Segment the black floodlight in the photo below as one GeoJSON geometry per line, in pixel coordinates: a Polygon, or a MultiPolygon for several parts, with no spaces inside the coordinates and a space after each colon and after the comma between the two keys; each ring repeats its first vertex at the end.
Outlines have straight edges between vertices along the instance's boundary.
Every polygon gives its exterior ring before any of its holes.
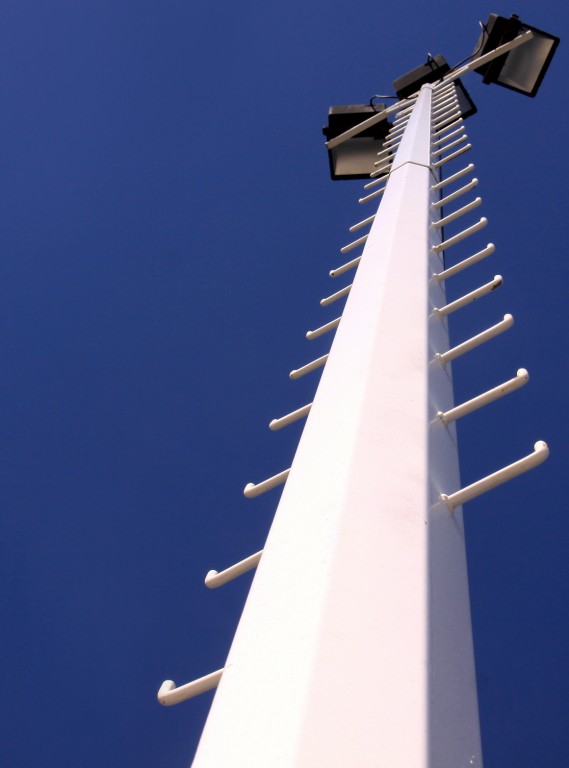
{"type": "MultiPolygon", "coordinates": [[[[333,180],[356,179],[367,179],[376,168],[374,164],[392,124],[385,119],[376,123],[361,133],[348,139],[331,150],[328,150],[331,176],[333,180]]],[[[385,104],[378,103],[373,106],[359,104],[353,105],[333,106],[329,108],[328,125],[323,128],[323,133],[328,141],[336,137],[379,112],[385,110],[385,104]]]]}
{"type": "Polygon", "coordinates": [[[515,14],[509,19],[491,13],[475,49],[476,57],[481,56],[512,40],[522,33],[529,31],[533,32],[533,38],[514,49],[475,70],[483,77],[483,82],[487,84],[494,83],[531,97],[535,97],[561,39],[522,22],[515,14]]]}
{"type": "MultiPolygon", "coordinates": [[[[429,56],[426,63],[412,70],[394,81],[393,85],[398,98],[403,99],[415,93],[426,83],[435,83],[441,80],[444,75],[450,71],[450,67],[443,55],[429,56]]],[[[469,94],[461,81],[458,79],[454,81],[457,91],[462,118],[466,118],[476,113],[477,109],[469,94]]]]}

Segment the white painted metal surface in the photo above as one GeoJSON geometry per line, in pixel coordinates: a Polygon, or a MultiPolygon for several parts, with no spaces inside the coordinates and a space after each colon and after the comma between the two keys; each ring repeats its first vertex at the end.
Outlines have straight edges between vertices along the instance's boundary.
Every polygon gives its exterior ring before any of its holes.
{"type": "Polygon", "coordinates": [[[385,187],[382,188],[371,193],[366,196],[365,195],[357,201],[361,204],[365,203],[378,197],[383,194],[384,194],[385,190],[385,187]]]}
{"type": "Polygon", "coordinates": [[[351,242],[339,250],[342,254],[346,253],[363,244],[367,239],[368,235],[367,234],[351,242]]]}
{"type": "Polygon", "coordinates": [[[496,487],[534,468],[545,461],[549,454],[549,448],[543,440],[535,443],[533,453],[490,475],[450,495],[442,494],[441,498],[451,511],[458,505],[463,504],[496,487]]]}
{"type": "Polygon", "coordinates": [[[289,374],[289,377],[294,380],[300,378],[317,369],[325,365],[328,359],[328,355],[326,354],[297,369],[292,370],[289,374]]]}
{"type": "Polygon", "coordinates": [[[482,204],[482,198],[478,197],[471,202],[459,209],[437,221],[433,226],[440,228],[445,226],[461,217],[482,204]]]}
{"type": "Polygon", "coordinates": [[[452,193],[433,204],[433,208],[441,208],[457,199],[468,192],[475,188],[479,183],[477,178],[473,178],[469,183],[452,193]]]}
{"type": "Polygon", "coordinates": [[[477,252],[471,256],[446,269],[441,272],[434,275],[435,278],[440,281],[448,279],[478,262],[491,255],[495,252],[495,244],[489,243],[485,248],[477,252]]]}
{"type": "Polygon", "coordinates": [[[503,279],[500,275],[496,275],[493,280],[472,291],[440,308],[434,308],[433,311],[440,317],[447,316],[495,290],[503,284],[503,279]]]}
{"type": "Polygon", "coordinates": [[[314,330],[311,330],[306,333],[306,337],[308,340],[312,340],[336,328],[339,324],[341,320],[341,316],[314,330]]]}
{"type": "Polygon", "coordinates": [[[514,323],[514,317],[510,314],[506,314],[500,322],[460,344],[442,353],[437,353],[436,356],[440,363],[444,365],[456,359],[464,354],[494,338],[512,327],[514,323]]]}
{"type": "Polygon", "coordinates": [[[289,468],[257,484],[249,483],[245,486],[243,493],[248,498],[254,498],[286,482],[290,472],[290,468],[289,468]]]}
{"type": "Polygon", "coordinates": [[[196,768],[481,768],[481,758],[461,509],[449,510],[442,496],[460,489],[454,424],[446,426],[436,414],[453,408],[451,372],[433,358],[448,349],[446,321],[431,314],[431,307],[445,305],[444,282],[429,278],[443,269],[440,254],[431,248],[441,235],[431,224],[434,176],[431,167],[431,86],[423,87],[394,160],[385,193],[372,227],[234,640],[194,762],[196,768]]]}
{"type": "Polygon", "coordinates": [[[443,251],[448,251],[453,246],[457,244],[481,230],[487,225],[488,221],[484,216],[479,221],[452,237],[445,240],[443,245],[442,243],[433,247],[434,250],[439,253],[443,251]]]}
{"type": "Polygon", "coordinates": [[[224,670],[221,669],[204,676],[189,683],[176,687],[175,682],[171,680],[164,681],[161,686],[157,695],[158,700],[162,705],[171,706],[180,703],[203,693],[216,687],[220,680],[224,670]]]}
{"type": "Polygon", "coordinates": [[[330,270],[329,275],[333,278],[337,277],[352,269],[355,269],[359,264],[361,259],[360,255],[350,261],[334,269],[330,270]]]}
{"type": "Polygon", "coordinates": [[[274,431],[278,430],[308,415],[309,412],[312,406],[312,402],[278,419],[273,419],[269,424],[269,428],[274,431]]]}
{"type": "Polygon", "coordinates": [[[521,368],[517,372],[516,377],[505,382],[445,412],[439,412],[438,415],[443,422],[447,424],[475,411],[484,406],[524,386],[529,380],[529,375],[526,369],[521,368]]]}
{"type": "Polygon", "coordinates": [[[433,164],[433,168],[436,169],[441,167],[445,165],[449,162],[455,159],[468,151],[472,148],[472,144],[466,144],[466,145],[457,150],[449,155],[444,157],[433,164]]]}
{"type": "Polygon", "coordinates": [[[336,301],[348,295],[352,287],[353,286],[349,285],[335,293],[321,300],[320,303],[321,306],[327,306],[336,301]]]}
{"type": "MultiPolygon", "coordinates": [[[[350,227],[348,231],[352,232],[356,231],[365,226],[371,223],[375,217],[375,213],[365,219],[350,227]]],[[[369,185],[364,185],[364,188],[368,186],[369,185]]],[[[372,184],[376,184],[373,181],[372,184]]]]}
{"type": "Polygon", "coordinates": [[[205,585],[209,588],[217,588],[233,580],[239,576],[257,567],[263,553],[262,550],[219,572],[216,570],[210,570],[205,577],[205,585]]]}

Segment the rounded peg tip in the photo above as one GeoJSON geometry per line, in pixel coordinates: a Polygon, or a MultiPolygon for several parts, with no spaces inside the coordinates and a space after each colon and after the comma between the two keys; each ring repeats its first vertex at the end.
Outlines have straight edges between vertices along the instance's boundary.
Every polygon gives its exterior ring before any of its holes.
{"type": "Polygon", "coordinates": [[[493,280],[494,286],[493,290],[494,289],[502,285],[503,281],[503,277],[500,275],[495,275],[493,280]]]}
{"type": "Polygon", "coordinates": [[[511,325],[514,323],[514,318],[512,314],[507,313],[506,315],[505,313],[503,320],[511,325]]]}
{"type": "Polygon", "coordinates": [[[249,498],[253,496],[254,494],[255,487],[256,487],[254,483],[248,483],[245,487],[243,491],[244,495],[249,498]]]}
{"type": "Polygon", "coordinates": [[[521,368],[517,370],[516,375],[517,378],[522,378],[526,380],[526,381],[529,380],[529,375],[528,371],[524,368],[521,368]]]}
{"type": "Polygon", "coordinates": [[[534,449],[536,453],[543,453],[546,459],[549,454],[549,448],[546,442],[544,441],[537,441],[534,445],[534,449]]]}
{"type": "Polygon", "coordinates": [[[214,578],[218,575],[218,571],[214,570],[210,570],[206,575],[204,581],[206,587],[212,588],[213,584],[211,583],[214,578]]]}
{"type": "Polygon", "coordinates": [[[166,704],[167,700],[165,699],[165,695],[171,691],[176,688],[175,682],[171,680],[166,680],[161,685],[157,695],[158,701],[162,704],[166,704]]]}

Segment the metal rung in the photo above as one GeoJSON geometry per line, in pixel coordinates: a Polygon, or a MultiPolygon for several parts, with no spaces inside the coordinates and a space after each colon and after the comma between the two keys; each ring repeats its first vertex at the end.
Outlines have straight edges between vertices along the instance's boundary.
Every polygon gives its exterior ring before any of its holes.
{"type": "Polygon", "coordinates": [[[453,97],[456,97],[457,95],[456,89],[449,88],[447,92],[444,92],[436,94],[432,94],[431,104],[435,106],[453,97]]]}
{"type": "Polygon", "coordinates": [[[478,222],[454,236],[437,245],[433,246],[433,250],[437,253],[447,250],[451,247],[484,228],[487,225],[488,221],[484,216],[478,222]]]}
{"type": "Polygon", "coordinates": [[[436,136],[440,136],[441,132],[451,126],[453,127],[457,120],[462,120],[460,110],[455,110],[440,117],[438,121],[433,123],[432,128],[433,132],[431,136],[431,139],[436,136]]]}
{"type": "MultiPolygon", "coordinates": [[[[393,122],[393,128],[404,121],[409,121],[412,109],[413,108],[408,107],[406,113],[402,110],[395,115],[393,122]]],[[[416,105],[415,103],[411,106],[413,107],[416,105]]]]}
{"type": "Polygon", "coordinates": [[[433,223],[433,227],[438,229],[447,225],[473,210],[481,205],[482,201],[482,197],[477,197],[472,201],[449,215],[438,220],[433,223]]]}
{"type": "Polygon", "coordinates": [[[431,187],[431,191],[437,191],[441,189],[464,176],[475,169],[475,165],[471,163],[461,170],[441,181],[431,187]]]}
{"type": "Polygon", "coordinates": [[[504,332],[513,326],[514,322],[514,317],[510,314],[506,314],[503,320],[490,328],[460,344],[444,353],[436,353],[436,359],[443,365],[461,356],[467,352],[481,345],[487,341],[504,332]]]}
{"type": "Polygon", "coordinates": [[[294,369],[289,373],[289,377],[294,380],[298,379],[319,368],[325,365],[329,355],[326,354],[307,364],[298,369],[294,369]]]}
{"type": "Polygon", "coordinates": [[[405,127],[404,127],[395,132],[389,135],[384,142],[385,145],[391,146],[392,144],[399,143],[405,131],[405,127]]]}
{"type": "Polygon", "coordinates": [[[477,178],[473,178],[471,182],[454,192],[447,196],[432,204],[432,209],[438,209],[452,202],[473,189],[477,186],[479,182],[477,178]]]}
{"type": "Polygon", "coordinates": [[[484,296],[495,290],[502,285],[503,279],[501,275],[496,275],[493,280],[452,302],[440,308],[434,308],[433,313],[443,317],[448,315],[484,296]]]}
{"type": "Polygon", "coordinates": [[[455,147],[468,140],[468,136],[464,133],[463,135],[454,141],[432,153],[432,158],[439,157],[445,152],[455,147]]]}
{"type": "Polygon", "coordinates": [[[362,244],[365,243],[368,237],[368,233],[359,238],[343,247],[340,249],[340,253],[344,254],[352,250],[362,244]]]}
{"type": "Polygon", "coordinates": [[[433,107],[435,107],[441,104],[450,98],[456,96],[456,89],[450,88],[445,92],[435,95],[433,95],[431,103],[433,107]]]}
{"type": "Polygon", "coordinates": [[[217,588],[233,580],[239,576],[257,567],[262,555],[263,549],[228,568],[220,572],[211,569],[206,576],[204,582],[207,587],[212,589],[217,588]]]}
{"type": "Polygon", "coordinates": [[[543,440],[535,443],[533,453],[486,477],[450,495],[441,494],[441,499],[451,511],[457,507],[510,480],[536,467],[545,461],[549,454],[549,448],[543,440]]]}
{"type": "MultiPolygon", "coordinates": [[[[357,231],[367,225],[372,223],[375,218],[376,213],[350,227],[349,230],[351,232],[357,231]]],[[[364,188],[365,188],[370,185],[365,185],[364,188]]]]}
{"type": "Polygon", "coordinates": [[[436,119],[439,115],[447,109],[450,109],[452,105],[452,107],[459,107],[459,101],[457,95],[450,95],[447,99],[443,101],[434,108],[432,112],[432,119],[436,119]]]}
{"type": "Polygon", "coordinates": [[[431,138],[433,139],[442,135],[446,131],[456,126],[460,126],[464,124],[464,120],[461,116],[457,119],[452,121],[448,124],[444,126],[434,133],[433,133],[431,138]]]}
{"type": "Polygon", "coordinates": [[[495,248],[494,244],[490,243],[485,248],[455,265],[439,273],[432,276],[437,280],[442,281],[447,279],[462,271],[472,265],[491,255],[495,252],[495,248]]]}
{"type": "Polygon", "coordinates": [[[432,138],[438,137],[446,130],[452,127],[453,128],[457,125],[463,122],[463,118],[460,116],[460,112],[453,114],[445,120],[433,126],[434,131],[431,137],[432,138]]]}
{"type": "Polygon", "coordinates": [[[461,113],[459,107],[453,107],[441,115],[438,116],[436,120],[433,121],[432,126],[433,130],[440,130],[444,122],[451,119],[455,119],[459,117],[461,113]]]}
{"type": "Polygon", "coordinates": [[[248,498],[254,498],[276,487],[285,483],[290,472],[290,468],[257,484],[249,483],[245,486],[243,493],[248,498]]]}
{"type": "Polygon", "coordinates": [[[377,157],[382,159],[375,162],[375,166],[382,162],[386,162],[391,156],[395,154],[393,150],[397,148],[398,144],[394,147],[388,147],[377,153],[377,157]]]}
{"type": "MultiPolygon", "coordinates": [[[[387,173],[388,175],[391,171],[392,164],[391,161],[381,161],[385,164],[379,166],[377,169],[376,174],[378,175],[387,173]]],[[[370,172],[370,178],[374,177],[373,171],[371,174],[370,172]]]]}
{"type": "Polygon", "coordinates": [[[308,340],[312,340],[338,327],[341,317],[335,319],[313,331],[309,331],[306,333],[306,337],[308,340]]]}
{"type": "Polygon", "coordinates": [[[357,267],[361,259],[361,256],[359,256],[341,266],[329,272],[330,277],[334,278],[343,274],[348,271],[357,267]]]}
{"type": "Polygon", "coordinates": [[[448,84],[441,83],[433,87],[432,91],[433,95],[433,98],[440,98],[443,94],[452,90],[456,90],[456,86],[452,82],[448,84]]]}
{"type": "Polygon", "coordinates": [[[373,192],[368,195],[358,199],[358,203],[362,204],[367,202],[384,193],[386,188],[387,187],[382,187],[382,188],[373,192]]]}
{"type": "Polygon", "coordinates": [[[352,286],[350,285],[337,292],[328,297],[325,298],[320,301],[320,306],[327,306],[332,303],[342,298],[347,295],[350,291],[352,286]]]}
{"type": "Polygon", "coordinates": [[[432,147],[434,148],[440,144],[464,132],[465,127],[463,122],[458,128],[447,135],[443,137],[432,143],[432,147]]]}
{"type": "Polygon", "coordinates": [[[526,369],[520,368],[515,377],[445,412],[438,412],[439,418],[446,424],[453,422],[465,415],[475,411],[488,404],[510,393],[519,389],[529,381],[529,375],[526,369]]]}
{"type": "Polygon", "coordinates": [[[171,680],[167,680],[163,682],[157,695],[159,703],[166,706],[174,705],[191,698],[216,687],[221,679],[224,669],[220,669],[196,680],[176,688],[175,682],[171,680]]]}
{"type": "Polygon", "coordinates": [[[373,180],[373,181],[364,184],[364,189],[368,189],[374,187],[383,182],[387,179],[389,174],[385,174],[384,176],[373,180]]]}
{"type": "MultiPolygon", "coordinates": [[[[376,185],[384,181],[387,183],[389,176],[390,172],[385,173],[382,177],[378,175],[382,172],[380,171],[375,171],[370,174],[370,178],[376,177],[371,184],[376,185]]],[[[363,186],[365,190],[370,184],[368,181],[368,184],[363,186]]]]}
{"type": "Polygon", "coordinates": [[[401,119],[410,115],[413,110],[416,104],[412,104],[412,105],[405,108],[405,109],[401,110],[398,112],[398,116],[396,119],[396,121],[401,119]]]}
{"type": "Polygon", "coordinates": [[[432,168],[435,169],[439,168],[468,151],[472,148],[472,144],[466,144],[465,146],[439,161],[432,164],[432,168]]]}
{"type": "Polygon", "coordinates": [[[385,172],[385,168],[381,168],[374,171],[369,174],[371,178],[375,178],[379,176],[381,175],[379,174],[384,174],[385,178],[389,178],[390,171],[388,170],[386,174],[385,172]]]}
{"type": "Polygon", "coordinates": [[[391,136],[385,139],[384,146],[390,151],[394,151],[400,143],[405,130],[403,129],[397,135],[391,136]]]}
{"type": "Polygon", "coordinates": [[[278,430],[308,415],[309,412],[312,406],[312,402],[278,419],[273,419],[269,424],[269,428],[273,431],[278,430]]]}

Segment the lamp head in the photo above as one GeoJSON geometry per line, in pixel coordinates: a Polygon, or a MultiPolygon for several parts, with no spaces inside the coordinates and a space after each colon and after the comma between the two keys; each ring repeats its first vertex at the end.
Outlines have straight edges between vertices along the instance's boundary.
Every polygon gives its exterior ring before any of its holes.
{"type": "Polygon", "coordinates": [[[481,56],[514,39],[528,30],[533,33],[533,38],[514,49],[475,70],[483,77],[483,82],[487,84],[494,83],[531,97],[535,97],[560,41],[558,37],[542,31],[523,22],[515,14],[508,19],[495,14],[491,14],[478,41],[475,51],[476,57],[481,56]]]}
{"type": "MultiPolygon", "coordinates": [[[[355,179],[368,179],[372,171],[376,170],[375,162],[378,154],[383,148],[384,141],[392,125],[388,120],[384,119],[378,122],[359,134],[347,140],[328,152],[332,180],[355,179]]],[[[360,104],[352,105],[333,106],[329,108],[328,125],[323,128],[323,133],[328,141],[385,109],[385,104],[378,103],[373,106],[360,104]]]]}
{"type": "MultiPolygon", "coordinates": [[[[426,63],[412,70],[393,81],[395,92],[400,99],[404,99],[420,90],[421,86],[428,83],[435,83],[441,80],[445,74],[451,70],[445,58],[441,55],[431,56],[429,53],[426,63]]],[[[455,84],[462,118],[466,119],[477,112],[477,108],[460,79],[456,79],[455,84]]]]}

